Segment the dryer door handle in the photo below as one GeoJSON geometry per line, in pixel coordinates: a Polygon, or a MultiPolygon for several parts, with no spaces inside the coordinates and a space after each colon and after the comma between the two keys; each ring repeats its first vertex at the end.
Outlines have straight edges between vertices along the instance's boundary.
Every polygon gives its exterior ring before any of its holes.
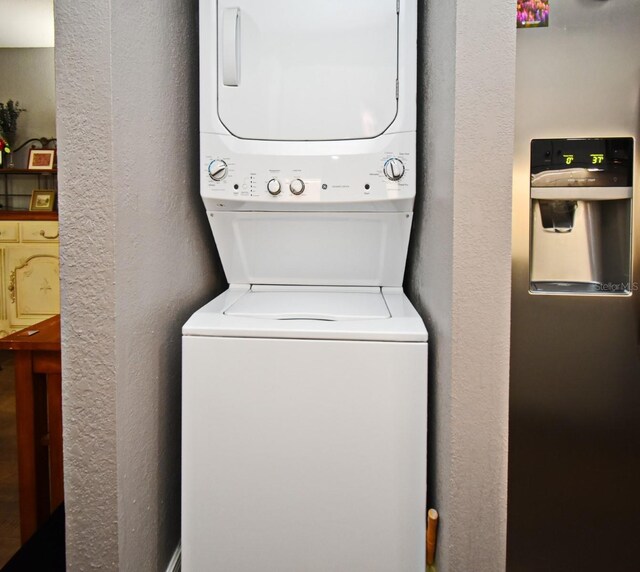
{"type": "Polygon", "coordinates": [[[240,67],[240,8],[228,8],[223,11],[222,42],[222,49],[223,85],[236,87],[239,85],[240,67]]]}

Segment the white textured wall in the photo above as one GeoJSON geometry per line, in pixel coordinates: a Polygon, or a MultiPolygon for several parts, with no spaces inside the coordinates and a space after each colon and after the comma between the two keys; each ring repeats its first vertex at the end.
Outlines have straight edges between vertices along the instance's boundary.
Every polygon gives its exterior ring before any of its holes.
{"type": "Polygon", "coordinates": [[[104,3],[98,0],[56,0],[56,47],[60,185],[61,253],[63,337],[63,397],[68,570],[164,570],[180,537],[180,327],[191,312],[219,292],[223,279],[198,193],[197,54],[197,3],[178,0],[104,3]]]}
{"type": "Polygon", "coordinates": [[[425,0],[421,5],[420,26],[421,76],[419,98],[420,150],[422,169],[406,286],[430,330],[429,504],[441,512],[437,559],[438,572],[496,572],[505,568],[507,479],[509,347],[511,240],[511,191],[514,121],[515,39],[514,3],[508,0],[489,0],[483,3],[455,1],[425,0]]]}

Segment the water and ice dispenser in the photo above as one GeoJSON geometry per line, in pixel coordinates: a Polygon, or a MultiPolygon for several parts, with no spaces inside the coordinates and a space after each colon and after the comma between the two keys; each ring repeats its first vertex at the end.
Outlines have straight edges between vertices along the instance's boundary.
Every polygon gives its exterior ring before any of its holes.
{"type": "Polygon", "coordinates": [[[536,294],[592,294],[627,295],[631,293],[633,170],[633,138],[591,138],[587,139],[538,139],[531,142],[531,183],[530,292],[536,294]]]}

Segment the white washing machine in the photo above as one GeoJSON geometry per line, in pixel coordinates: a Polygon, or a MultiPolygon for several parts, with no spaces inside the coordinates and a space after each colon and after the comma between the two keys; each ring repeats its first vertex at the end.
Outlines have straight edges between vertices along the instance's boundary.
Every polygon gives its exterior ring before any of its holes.
{"type": "Polygon", "coordinates": [[[187,571],[270,572],[423,572],[425,556],[426,432],[426,332],[420,319],[400,289],[307,287],[253,287],[232,287],[193,316],[183,329],[183,569],[187,571]]]}
{"type": "Polygon", "coordinates": [[[427,331],[402,289],[415,192],[416,0],[217,0],[200,0],[201,147],[201,193],[230,288],[193,315],[183,328],[182,568],[187,572],[423,572],[425,559],[427,331]]]}

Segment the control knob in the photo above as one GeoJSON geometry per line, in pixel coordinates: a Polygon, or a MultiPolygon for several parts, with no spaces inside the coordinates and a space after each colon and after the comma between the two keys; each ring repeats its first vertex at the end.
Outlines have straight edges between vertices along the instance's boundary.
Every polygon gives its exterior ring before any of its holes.
{"type": "Polygon", "coordinates": [[[221,160],[215,160],[210,162],[208,169],[209,175],[211,179],[215,181],[219,181],[223,180],[226,176],[228,172],[228,167],[225,161],[221,160]]]}
{"type": "Polygon", "coordinates": [[[289,185],[291,193],[295,195],[299,195],[303,193],[305,189],[305,185],[303,181],[302,180],[298,178],[291,181],[290,185],[289,185]]]}
{"type": "Polygon", "coordinates": [[[267,184],[267,189],[270,194],[275,196],[276,195],[280,194],[281,190],[281,185],[278,179],[272,178],[267,184]]]}
{"type": "Polygon", "coordinates": [[[405,172],[405,168],[403,162],[398,158],[392,157],[385,162],[383,168],[384,175],[391,181],[396,181],[400,180],[403,176],[405,172]]]}

